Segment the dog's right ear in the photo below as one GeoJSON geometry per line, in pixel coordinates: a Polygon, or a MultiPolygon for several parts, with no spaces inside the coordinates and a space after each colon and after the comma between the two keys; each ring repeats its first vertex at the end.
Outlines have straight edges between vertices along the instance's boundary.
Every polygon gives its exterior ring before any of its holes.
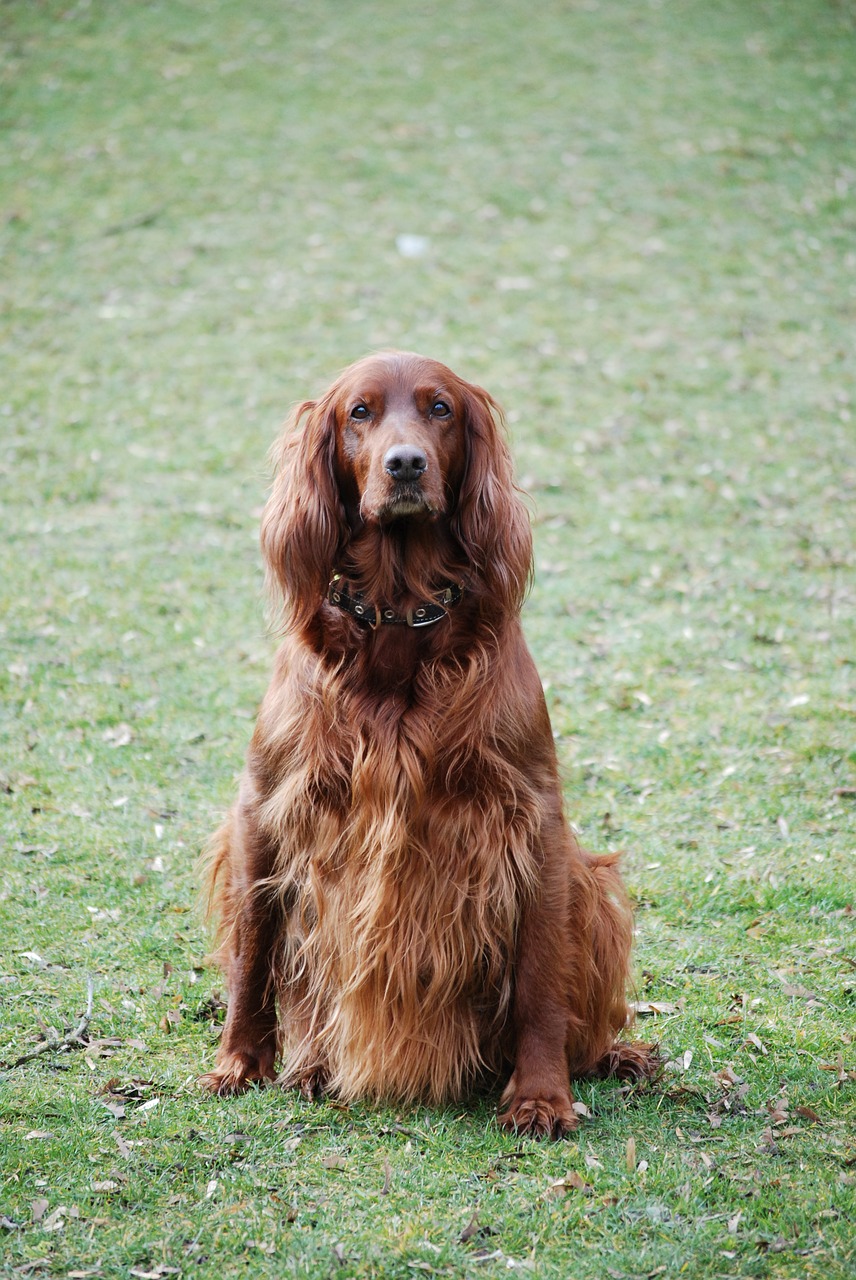
{"type": "Polygon", "coordinates": [[[269,588],[284,599],[288,624],[300,627],[308,623],[326,592],[336,563],[347,539],[347,521],[338,490],[335,472],[336,422],[334,397],[329,394],[317,401],[305,401],[294,410],[272,455],[276,470],[274,483],[261,520],[261,545],[269,588]]]}

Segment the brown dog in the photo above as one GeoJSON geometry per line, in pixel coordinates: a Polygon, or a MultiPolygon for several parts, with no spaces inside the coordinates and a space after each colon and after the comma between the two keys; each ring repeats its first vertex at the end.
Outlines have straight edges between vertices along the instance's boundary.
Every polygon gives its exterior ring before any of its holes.
{"type": "Polygon", "coordinates": [[[215,1067],[202,1082],[221,1094],[276,1075],[277,1057],[283,1056],[282,1083],[347,1098],[452,1100],[511,1066],[499,1121],[509,1129],[560,1136],[577,1126],[569,1078],[589,1074],[647,1075],[657,1060],[649,1047],[615,1041],[628,1018],[626,992],[632,921],[613,856],[596,859],[579,848],[563,815],[554,744],[540,682],[518,620],[532,565],[531,524],[516,491],[495,401],[439,363],[403,352],[370,356],[346,370],[320,400],[300,405],[282,443],[278,475],[263,517],[262,545],[271,581],[286,601],[284,638],[254,734],[237,803],[213,843],[211,875],[230,1005],[215,1067]]]}

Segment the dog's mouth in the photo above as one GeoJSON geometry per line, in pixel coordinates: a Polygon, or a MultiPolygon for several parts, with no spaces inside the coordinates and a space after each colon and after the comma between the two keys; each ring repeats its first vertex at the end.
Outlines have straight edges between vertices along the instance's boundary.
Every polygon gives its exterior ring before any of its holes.
{"type": "Polygon", "coordinates": [[[419,515],[433,515],[435,511],[418,484],[406,483],[401,483],[396,485],[378,514],[382,521],[394,520],[419,515]]]}

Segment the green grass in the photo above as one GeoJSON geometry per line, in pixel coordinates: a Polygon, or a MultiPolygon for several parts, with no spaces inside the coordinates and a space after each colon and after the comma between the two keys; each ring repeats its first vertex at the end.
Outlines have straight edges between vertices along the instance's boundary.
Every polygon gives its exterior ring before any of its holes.
{"type": "Polygon", "coordinates": [[[2,1275],[389,1277],[530,1274],[546,1277],[847,1277],[854,1267],[854,849],[856,597],[856,325],[856,12],[847,0],[601,0],[273,3],[5,0],[2,16],[0,490],[0,794],[2,823],[0,1057],[8,1066],[50,1034],[74,1028],[94,987],[89,1049],[43,1055],[0,1075],[2,1275]],[[212,1061],[221,1011],[196,898],[195,856],[232,793],[274,647],[265,630],[256,530],[267,481],[265,454],[290,403],[321,390],[344,363],[383,343],[424,350],[485,385],[506,405],[520,477],[534,500],[538,574],[525,619],[550,702],[573,820],[591,848],[621,847],[638,911],[638,998],[666,1009],[642,1025],[675,1059],[661,1087],[637,1096],[600,1082],[578,1091],[593,1113],[575,1141],[555,1146],[516,1141],[495,1129],[491,1097],[449,1112],[307,1105],[272,1089],[225,1102],[201,1098],[192,1081],[212,1061]],[[395,245],[402,233],[428,237],[426,256],[406,260],[395,245]]]}

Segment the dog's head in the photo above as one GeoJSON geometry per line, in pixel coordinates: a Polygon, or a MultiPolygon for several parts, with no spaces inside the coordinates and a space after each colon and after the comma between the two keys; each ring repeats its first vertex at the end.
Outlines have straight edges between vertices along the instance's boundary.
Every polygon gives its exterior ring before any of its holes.
{"type": "Polygon", "coordinates": [[[514,488],[510,458],[501,431],[501,410],[486,391],[464,380],[439,362],[409,353],[391,351],[369,356],[348,367],[321,398],[299,405],[280,445],[278,475],[263,518],[262,543],[269,570],[295,612],[306,612],[325,591],[331,574],[351,540],[372,526],[381,538],[406,522],[443,523],[457,542],[469,570],[483,578],[502,604],[519,604],[528,579],[531,561],[531,536],[527,514],[514,488]]]}

